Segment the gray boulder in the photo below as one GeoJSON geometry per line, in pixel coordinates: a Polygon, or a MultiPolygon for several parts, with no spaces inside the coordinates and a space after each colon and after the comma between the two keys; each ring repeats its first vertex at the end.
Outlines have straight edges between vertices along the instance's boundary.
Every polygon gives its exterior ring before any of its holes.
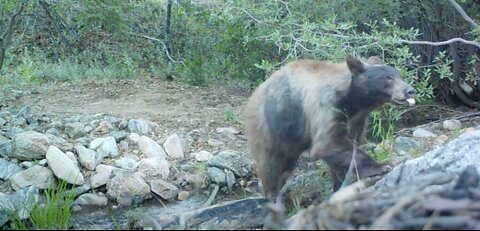
{"type": "Polygon", "coordinates": [[[424,173],[433,173],[437,172],[446,173],[447,175],[458,176],[465,167],[472,164],[477,168],[477,171],[480,170],[480,130],[474,130],[465,133],[447,143],[443,146],[430,151],[418,158],[406,161],[405,163],[396,167],[382,179],[375,184],[374,189],[388,189],[395,185],[399,179],[399,184],[409,184],[420,175],[424,173]]]}
{"type": "Polygon", "coordinates": [[[246,177],[251,175],[253,166],[253,160],[247,155],[243,153],[230,150],[225,150],[227,151],[222,151],[218,154],[213,157],[207,162],[209,166],[218,168],[223,169],[227,169],[233,172],[237,176],[242,177],[246,177]]]}

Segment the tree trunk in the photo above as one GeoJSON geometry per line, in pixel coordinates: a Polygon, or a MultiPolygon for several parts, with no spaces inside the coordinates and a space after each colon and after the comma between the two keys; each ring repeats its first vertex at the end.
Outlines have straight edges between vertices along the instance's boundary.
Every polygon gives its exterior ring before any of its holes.
{"type": "Polygon", "coordinates": [[[10,44],[13,31],[17,16],[22,12],[29,0],[25,0],[20,7],[17,12],[14,13],[11,17],[7,25],[5,32],[1,35],[0,40],[0,70],[2,69],[5,57],[5,54],[7,49],[10,44]]]}
{"type": "Polygon", "coordinates": [[[166,48],[166,53],[171,54],[170,34],[171,16],[172,0],[169,0],[167,1],[165,18],[164,35],[164,40],[166,48]]]}

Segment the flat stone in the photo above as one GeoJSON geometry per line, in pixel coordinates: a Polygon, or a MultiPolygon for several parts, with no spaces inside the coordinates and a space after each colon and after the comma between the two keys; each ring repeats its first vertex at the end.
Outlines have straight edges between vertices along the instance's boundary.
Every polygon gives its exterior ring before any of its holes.
{"type": "Polygon", "coordinates": [[[55,176],[71,184],[80,185],[84,184],[84,178],[78,167],[74,163],[68,156],[55,146],[50,146],[47,151],[46,157],[48,165],[53,172],[55,176]]]}
{"type": "Polygon", "coordinates": [[[56,183],[55,178],[51,170],[45,167],[38,165],[32,167],[20,172],[13,174],[11,178],[12,186],[13,190],[18,190],[32,185],[41,189],[51,188],[56,187],[56,183]]]}

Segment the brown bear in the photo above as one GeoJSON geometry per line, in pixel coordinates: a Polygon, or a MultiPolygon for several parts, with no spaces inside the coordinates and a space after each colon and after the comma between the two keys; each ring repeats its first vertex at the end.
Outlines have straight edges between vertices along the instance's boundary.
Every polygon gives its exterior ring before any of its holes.
{"type": "Polygon", "coordinates": [[[344,63],[335,63],[328,61],[304,60],[293,61],[276,71],[254,91],[245,108],[246,133],[249,151],[255,161],[257,175],[262,183],[264,193],[267,198],[272,199],[277,195],[296,165],[298,158],[303,152],[308,151],[313,159],[323,159],[329,167],[335,191],[339,189],[350,165],[352,154],[356,151],[355,164],[361,178],[386,172],[385,166],[377,163],[355,145],[362,142],[367,120],[371,111],[385,103],[389,102],[414,105],[414,89],[400,78],[400,73],[396,68],[384,64],[376,57],[372,57],[365,63],[348,54],[344,63]]]}

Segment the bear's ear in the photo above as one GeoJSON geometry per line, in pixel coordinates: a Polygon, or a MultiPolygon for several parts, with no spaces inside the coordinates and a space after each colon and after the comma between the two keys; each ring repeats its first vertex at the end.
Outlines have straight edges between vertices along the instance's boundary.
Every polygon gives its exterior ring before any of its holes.
{"type": "Polygon", "coordinates": [[[376,65],[380,64],[383,64],[382,60],[377,56],[371,56],[367,61],[368,64],[373,65],[378,64],[376,65]]]}
{"type": "Polygon", "coordinates": [[[348,55],[346,58],[346,62],[349,69],[352,74],[352,76],[357,76],[365,71],[365,67],[362,61],[359,60],[351,55],[348,55]]]}

